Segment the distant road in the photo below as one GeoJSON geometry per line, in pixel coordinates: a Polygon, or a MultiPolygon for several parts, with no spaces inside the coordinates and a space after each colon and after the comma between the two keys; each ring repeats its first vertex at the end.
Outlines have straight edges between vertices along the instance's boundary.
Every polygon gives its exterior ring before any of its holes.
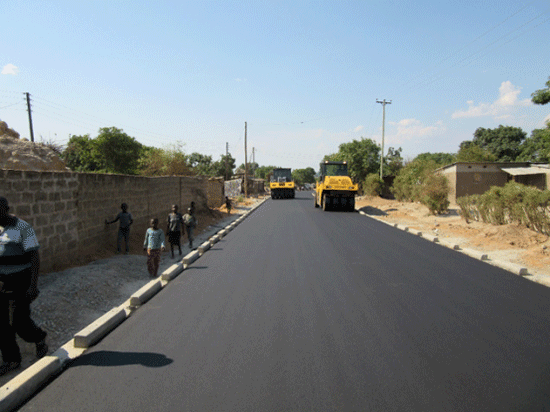
{"type": "Polygon", "coordinates": [[[326,212],[314,208],[311,192],[297,192],[296,199],[266,201],[262,206],[205,255],[26,404],[21,411],[91,412],[104,411],[528,411],[550,411],[550,289],[356,213],[326,212]]]}

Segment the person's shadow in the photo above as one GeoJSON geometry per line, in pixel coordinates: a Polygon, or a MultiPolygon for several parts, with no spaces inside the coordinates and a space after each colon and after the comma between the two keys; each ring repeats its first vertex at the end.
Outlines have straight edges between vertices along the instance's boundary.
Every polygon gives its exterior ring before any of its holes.
{"type": "Polygon", "coordinates": [[[140,364],[146,367],[161,367],[166,366],[172,363],[173,359],[168,358],[163,354],[144,352],[127,352],[105,351],[97,351],[82,355],[71,364],[72,367],[91,365],[96,366],[119,366],[140,364]]]}

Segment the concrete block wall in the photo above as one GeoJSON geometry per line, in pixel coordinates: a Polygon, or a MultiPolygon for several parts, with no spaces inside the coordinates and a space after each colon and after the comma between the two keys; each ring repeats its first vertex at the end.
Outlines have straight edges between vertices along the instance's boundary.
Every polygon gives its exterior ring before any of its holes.
{"type": "Polygon", "coordinates": [[[41,272],[53,271],[79,256],[92,255],[115,240],[119,224],[105,225],[105,220],[113,220],[120,211],[121,202],[127,203],[134,219],[132,234],[142,236],[148,226],[150,218],[157,216],[163,229],[172,204],[178,204],[181,211],[185,211],[192,201],[195,201],[198,214],[207,207],[218,207],[223,201],[223,181],[219,191],[220,184],[204,178],[194,177],[153,177],[65,172],[44,172],[4,170],[0,169],[0,196],[5,196],[10,203],[11,212],[32,225],[41,245],[41,272]]]}
{"type": "Polygon", "coordinates": [[[207,183],[208,201],[208,206],[212,208],[218,207],[225,203],[224,182],[223,178],[210,178],[207,183]]]}
{"type": "Polygon", "coordinates": [[[77,226],[78,212],[75,198],[79,184],[77,175],[73,173],[57,172],[40,172],[28,171],[0,170],[0,194],[8,199],[10,206],[10,212],[31,224],[36,233],[42,248],[46,247],[48,254],[44,257],[41,252],[42,268],[51,266],[57,256],[70,255],[78,250],[79,235],[77,226]]]}

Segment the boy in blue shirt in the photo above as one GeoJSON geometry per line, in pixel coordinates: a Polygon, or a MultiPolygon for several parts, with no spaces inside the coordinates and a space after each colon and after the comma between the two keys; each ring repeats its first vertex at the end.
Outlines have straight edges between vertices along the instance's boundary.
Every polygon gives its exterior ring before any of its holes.
{"type": "Polygon", "coordinates": [[[150,220],[150,228],[147,229],[143,247],[147,254],[147,265],[150,277],[157,277],[161,256],[161,251],[165,251],[165,236],[163,230],[158,228],[159,218],[155,218],[150,220]]]}

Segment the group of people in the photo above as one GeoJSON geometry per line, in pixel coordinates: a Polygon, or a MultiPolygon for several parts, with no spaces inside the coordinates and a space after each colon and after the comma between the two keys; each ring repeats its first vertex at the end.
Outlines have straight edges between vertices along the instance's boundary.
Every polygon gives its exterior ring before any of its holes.
{"type": "MultiPolygon", "coordinates": [[[[10,213],[9,201],[0,195],[0,352],[3,360],[0,366],[0,376],[21,367],[21,352],[16,340],[16,334],[24,341],[34,343],[36,347],[36,358],[43,358],[49,350],[46,340],[47,333],[32,320],[30,305],[40,294],[37,286],[40,264],[39,249],[40,245],[33,227],[25,221],[10,213]]],[[[174,257],[174,246],[178,246],[180,255],[182,254],[180,238],[187,231],[189,242],[189,247],[193,249],[194,231],[198,223],[195,214],[195,205],[193,201],[185,216],[178,213],[178,206],[174,204],[167,220],[167,232],[170,245],[172,258],[174,257]]],[[[155,218],[150,220],[150,226],[147,230],[143,247],[147,254],[147,265],[150,276],[157,277],[161,250],[165,250],[164,232],[158,226],[159,220],[155,218]]],[[[105,220],[105,225],[120,221],[117,242],[117,248],[119,253],[124,240],[126,255],[129,251],[130,227],[134,221],[128,210],[128,204],[122,203],[120,212],[113,221],[105,220]]]]}
{"type": "MultiPolygon", "coordinates": [[[[21,353],[16,341],[16,333],[25,341],[35,343],[37,359],[47,355],[49,349],[46,343],[46,332],[36,325],[31,318],[30,304],[40,295],[37,285],[40,264],[39,251],[39,243],[34,230],[29,223],[9,213],[9,203],[5,197],[0,196],[0,350],[2,357],[0,368],[0,376],[17,369],[21,366],[21,353]]],[[[174,258],[174,246],[178,247],[180,256],[182,255],[181,238],[187,231],[189,246],[193,250],[194,231],[198,223],[195,213],[195,203],[192,202],[185,215],[179,214],[177,205],[172,205],[171,212],[168,216],[166,230],[172,258],[174,258]]],[[[159,228],[159,218],[152,218],[146,232],[143,248],[147,255],[147,266],[150,277],[157,277],[160,263],[161,252],[165,250],[165,232],[159,228]]],[[[125,245],[125,253],[129,254],[130,227],[133,223],[133,218],[126,203],[122,203],[120,213],[111,221],[105,220],[106,225],[119,221],[119,228],[117,240],[117,250],[120,254],[123,241],[125,245]]],[[[225,202],[228,213],[231,213],[231,201],[226,197],[225,202]]]]}
{"type": "MultiPolygon", "coordinates": [[[[168,215],[166,232],[170,246],[171,256],[174,259],[174,247],[177,246],[179,251],[179,255],[182,256],[181,241],[182,236],[187,232],[189,244],[189,248],[193,249],[194,231],[198,223],[195,213],[195,202],[191,202],[186,214],[184,215],[178,212],[178,206],[174,204],[171,209],[171,213],[168,215]]],[[[157,277],[162,251],[166,250],[165,243],[165,234],[163,230],[159,228],[159,218],[151,218],[150,225],[146,232],[143,248],[147,255],[147,266],[150,277],[157,277]]],[[[125,254],[129,254],[129,243],[130,227],[133,222],[132,214],[128,212],[128,205],[122,202],[121,211],[112,221],[105,220],[105,224],[110,224],[119,221],[119,228],[117,240],[117,253],[121,252],[122,243],[124,240],[125,246],[125,254]]]]}

